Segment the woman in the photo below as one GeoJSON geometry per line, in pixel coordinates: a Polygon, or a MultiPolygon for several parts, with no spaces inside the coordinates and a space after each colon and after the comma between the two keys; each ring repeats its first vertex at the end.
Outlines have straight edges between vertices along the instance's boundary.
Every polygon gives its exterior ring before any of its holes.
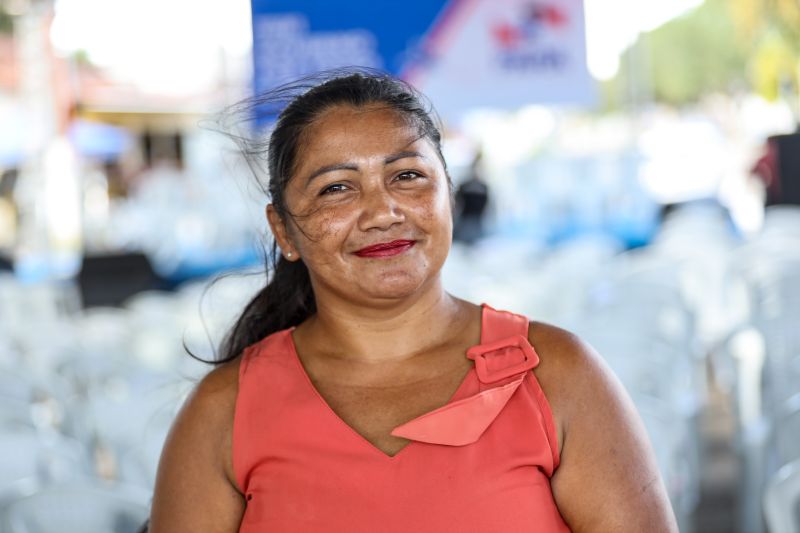
{"type": "Polygon", "coordinates": [[[160,461],[151,516],[151,532],[522,532],[676,532],[675,521],[644,432],[629,399],[594,351],[568,332],[509,313],[463,301],[443,291],[440,273],[450,247],[452,231],[452,187],[441,151],[439,130],[413,90],[399,80],[368,72],[331,78],[294,98],[281,114],[266,146],[245,145],[252,162],[267,154],[271,201],[265,212],[280,253],[271,282],[250,303],[231,332],[220,363],[194,390],[174,422],[160,461]]]}

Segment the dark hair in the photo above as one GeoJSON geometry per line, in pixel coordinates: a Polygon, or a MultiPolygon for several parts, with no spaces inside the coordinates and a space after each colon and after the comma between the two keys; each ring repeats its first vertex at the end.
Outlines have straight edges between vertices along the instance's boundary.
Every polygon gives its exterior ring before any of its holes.
{"type": "MultiPolygon", "coordinates": [[[[427,99],[405,82],[384,73],[372,70],[353,68],[322,73],[287,84],[233,106],[223,113],[224,128],[237,144],[259,184],[268,183],[266,190],[276,211],[284,220],[294,216],[287,208],[284,197],[285,188],[294,171],[304,132],[323,112],[333,107],[344,105],[356,107],[379,106],[395,111],[417,130],[419,136],[430,141],[447,170],[441,150],[441,130],[439,120],[427,99]],[[269,138],[258,134],[258,127],[277,116],[269,138]],[[241,131],[242,124],[247,126],[246,132],[241,131]]],[[[246,347],[275,332],[301,323],[317,310],[307,268],[301,260],[290,262],[282,257],[273,238],[266,260],[266,268],[272,275],[265,287],[252,298],[222,341],[216,360],[208,363],[219,364],[235,359],[246,347]]]]}

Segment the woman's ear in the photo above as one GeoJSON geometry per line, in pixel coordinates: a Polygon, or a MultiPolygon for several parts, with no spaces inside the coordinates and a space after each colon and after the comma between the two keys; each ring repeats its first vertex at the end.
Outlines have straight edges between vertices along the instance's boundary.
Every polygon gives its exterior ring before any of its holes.
{"type": "Polygon", "coordinates": [[[284,256],[287,260],[292,261],[299,259],[299,255],[289,239],[288,232],[285,222],[271,203],[266,206],[266,216],[273,235],[284,256]]]}

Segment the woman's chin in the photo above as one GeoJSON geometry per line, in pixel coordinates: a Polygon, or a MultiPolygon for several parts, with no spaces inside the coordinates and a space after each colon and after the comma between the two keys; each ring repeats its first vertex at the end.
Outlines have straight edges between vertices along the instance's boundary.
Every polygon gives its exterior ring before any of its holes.
{"type": "Polygon", "coordinates": [[[423,289],[426,281],[424,277],[405,272],[394,272],[383,274],[374,280],[366,279],[361,281],[361,293],[369,299],[386,300],[395,300],[407,298],[413,296],[423,289]]]}

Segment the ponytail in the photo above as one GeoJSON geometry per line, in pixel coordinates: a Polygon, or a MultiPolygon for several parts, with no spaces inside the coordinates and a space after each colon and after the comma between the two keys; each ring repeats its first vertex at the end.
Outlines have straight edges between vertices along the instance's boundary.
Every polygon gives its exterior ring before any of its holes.
{"type": "Polygon", "coordinates": [[[220,364],[234,359],[248,346],[275,332],[300,324],[317,310],[307,268],[302,261],[290,262],[275,252],[277,246],[273,245],[272,255],[279,258],[274,268],[272,277],[268,284],[255,295],[246,306],[241,315],[221,343],[219,358],[212,364],[220,364]]]}

